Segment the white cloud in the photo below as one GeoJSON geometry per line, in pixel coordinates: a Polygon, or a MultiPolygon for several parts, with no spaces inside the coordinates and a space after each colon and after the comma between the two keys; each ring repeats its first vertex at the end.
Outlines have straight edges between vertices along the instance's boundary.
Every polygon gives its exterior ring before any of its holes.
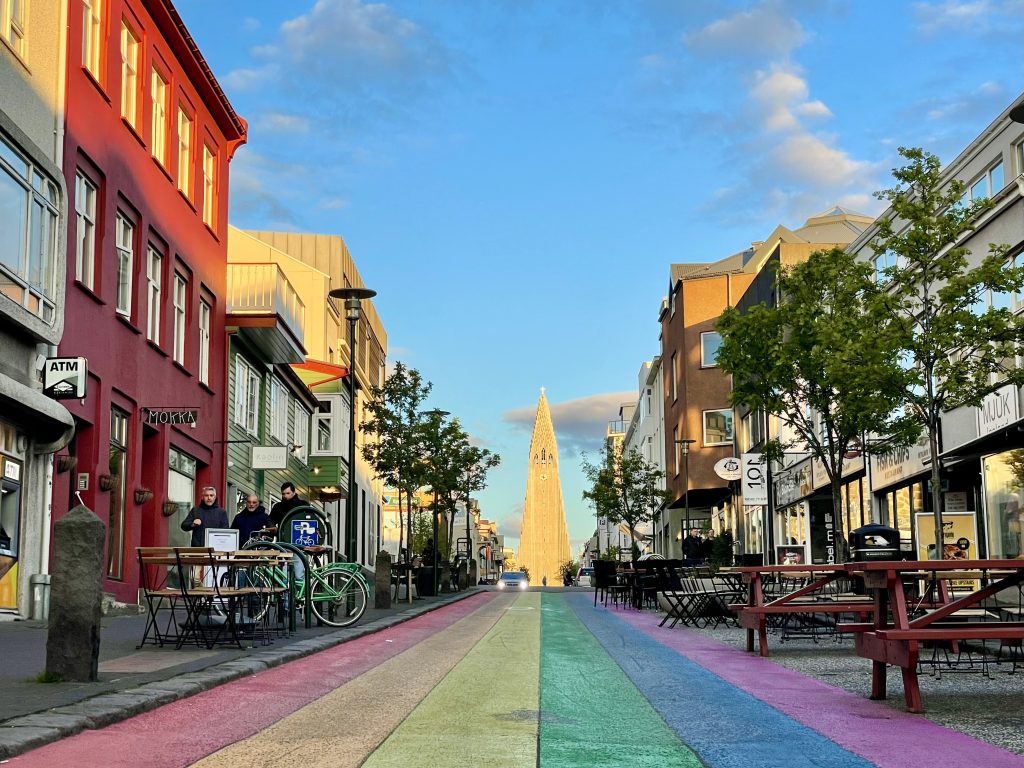
{"type": "Polygon", "coordinates": [[[926,36],[942,34],[993,36],[1004,38],[1024,28],[1024,0],[973,0],[966,2],[955,0],[942,0],[942,2],[918,2],[913,5],[913,10],[919,32],[926,36]]]}
{"type": "Polygon", "coordinates": [[[800,23],[788,13],[781,3],[769,0],[749,10],[739,11],[730,16],[714,21],[698,31],[684,36],[684,42],[695,53],[708,56],[735,55],[769,57],[784,57],[804,43],[808,37],[800,23]]]}
{"type": "Polygon", "coordinates": [[[275,112],[268,112],[259,119],[258,127],[263,130],[279,133],[298,134],[307,133],[310,129],[310,121],[305,117],[298,115],[275,112]]]}
{"type": "Polygon", "coordinates": [[[330,210],[334,211],[346,209],[350,204],[349,200],[342,198],[323,198],[318,203],[318,208],[325,210],[330,210]]]}

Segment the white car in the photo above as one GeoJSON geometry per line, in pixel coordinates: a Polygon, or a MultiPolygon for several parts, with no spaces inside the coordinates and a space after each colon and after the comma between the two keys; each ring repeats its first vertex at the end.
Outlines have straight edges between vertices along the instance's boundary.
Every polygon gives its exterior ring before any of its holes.
{"type": "Polygon", "coordinates": [[[591,587],[591,579],[593,575],[593,567],[581,567],[577,573],[576,578],[576,586],[587,587],[591,587]]]}
{"type": "Polygon", "coordinates": [[[526,590],[529,586],[527,575],[521,571],[510,571],[502,573],[497,583],[497,588],[504,590],[512,590],[517,589],[522,590],[526,590]]]}

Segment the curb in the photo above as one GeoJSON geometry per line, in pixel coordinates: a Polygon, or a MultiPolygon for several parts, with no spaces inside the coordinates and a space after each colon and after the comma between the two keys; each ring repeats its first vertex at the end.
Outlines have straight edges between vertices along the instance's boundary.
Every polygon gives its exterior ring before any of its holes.
{"type": "Polygon", "coordinates": [[[244,658],[230,660],[200,671],[190,672],[130,689],[98,695],[80,702],[10,719],[0,723],[0,761],[7,759],[89,729],[99,729],[230,682],[310,655],[361,637],[376,633],[460,601],[482,591],[475,588],[469,588],[442,602],[408,608],[393,615],[298,642],[281,649],[258,651],[244,658]]]}

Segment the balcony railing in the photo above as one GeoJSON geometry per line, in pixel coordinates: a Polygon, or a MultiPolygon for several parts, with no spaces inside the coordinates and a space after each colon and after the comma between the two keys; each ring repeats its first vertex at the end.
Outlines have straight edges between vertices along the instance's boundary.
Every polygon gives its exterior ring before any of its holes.
{"type": "Polygon", "coordinates": [[[228,268],[228,314],[277,314],[301,343],[304,337],[305,306],[282,271],[275,263],[229,263],[228,268]]]}

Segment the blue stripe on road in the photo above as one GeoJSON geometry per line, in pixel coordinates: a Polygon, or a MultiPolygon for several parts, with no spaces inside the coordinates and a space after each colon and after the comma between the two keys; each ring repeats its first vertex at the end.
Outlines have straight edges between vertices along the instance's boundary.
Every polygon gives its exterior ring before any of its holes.
{"type": "MultiPolygon", "coordinates": [[[[601,608],[595,609],[587,594],[565,594],[575,613],[674,731],[712,768],[867,768],[871,764],[725,681],[691,661],[642,634],[601,608]]],[[[851,728],[865,726],[851,723],[851,728]]]]}

